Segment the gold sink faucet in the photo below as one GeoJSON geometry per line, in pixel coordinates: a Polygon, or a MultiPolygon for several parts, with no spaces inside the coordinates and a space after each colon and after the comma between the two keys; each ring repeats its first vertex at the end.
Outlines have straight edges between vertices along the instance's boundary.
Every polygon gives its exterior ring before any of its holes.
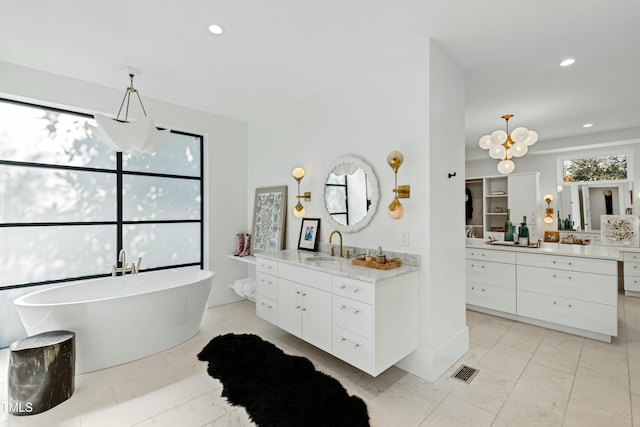
{"type": "MultiPolygon", "coordinates": [[[[339,253],[340,257],[343,257],[343,239],[342,235],[338,230],[334,230],[329,236],[329,244],[331,244],[333,235],[338,233],[339,239],[339,253]]],[[[332,246],[332,251],[331,255],[333,256],[334,255],[333,248],[332,246]]]]}

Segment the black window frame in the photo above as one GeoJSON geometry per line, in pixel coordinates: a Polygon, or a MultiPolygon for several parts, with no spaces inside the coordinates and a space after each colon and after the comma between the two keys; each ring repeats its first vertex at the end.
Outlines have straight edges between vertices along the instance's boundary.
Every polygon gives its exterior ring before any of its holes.
{"type": "MultiPolygon", "coordinates": [[[[19,228],[53,226],[75,226],[116,225],[116,248],[113,259],[115,264],[119,253],[123,246],[124,225],[131,225],[189,223],[199,223],[200,245],[200,260],[196,262],[160,266],[140,269],[140,272],[199,266],[202,270],[204,266],[204,207],[205,203],[204,190],[204,137],[198,134],[174,130],[170,130],[171,133],[193,137],[199,139],[200,161],[200,176],[195,176],[149,172],[129,171],[123,169],[123,158],[121,152],[116,152],[116,164],[115,169],[100,168],[7,160],[0,158],[0,165],[42,168],[53,170],[64,170],[105,173],[110,173],[116,175],[116,221],[60,222],[36,222],[0,223],[0,228],[19,228]],[[162,178],[184,179],[200,181],[200,219],[170,220],[147,220],[135,221],[123,219],[123,188],[124,176],[140,176],[162,178]]],[[[0,285],[0,291],[19,288],[69,282],[111,276],[111,271],[105,273],[25,283],[5,285],[0,285]]],[[[0,97],[0,102],[9,103],[88,118],[92,119],[93,115],[85,113],[10,99],[0,97]]]]}

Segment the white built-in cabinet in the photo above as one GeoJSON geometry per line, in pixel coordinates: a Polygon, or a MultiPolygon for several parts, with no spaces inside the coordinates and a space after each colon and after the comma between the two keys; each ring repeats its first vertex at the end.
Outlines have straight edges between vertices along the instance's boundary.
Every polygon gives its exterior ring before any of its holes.
{"type": "Polygon", "coordinates": [[[541,253],[519,252],[515,250],[497,250],[467,247],[466,252],[466,265],[467,307],[472,310],[480,311],[600,340],[610,342],[611,336],[617,336],[617,260],[541,253]]]}
{"type": "Polygon", "coordinates": [[[467,197],[471,194],[473,207],[472,216],[467,218],[467,226],[474,228],[474,237],[483,238],[491,237],[502,240],[504,236],[504,229],[508,212],[510,212],[510,218],[517,231],[525,215],[532,240],[538,238],[537,232],[540,228],[540,219],[541,199],[539,187],[540,173],[527,173],[466,179],[467,197]],[[476,200],[481,196],[481,204],[476,200]]]}
{"type": "Polygon", "coordinates": [[[290,333],[325,351],[331,352],[332,341],[331,306],[332,297],[331,290],[331,274],[307,269],[287,264],[280,263],[278,267],[278,326],[290,333]]]}
{"type": "Polygon", "coordinates": [[[624,284],[625,295],[629,296],[640,297],[640,252],[625,252],[623,254],[623,262],[624,284]]]}
{"type": "Polygon", "coordinates": [[[379,374],[416,349],[418,345],[418,272],[412,272],[375,280],[363,280],[262,257],[256,257],[257,294],[256,299],[256,315],[319,348],[374,376],[379,374]]]}

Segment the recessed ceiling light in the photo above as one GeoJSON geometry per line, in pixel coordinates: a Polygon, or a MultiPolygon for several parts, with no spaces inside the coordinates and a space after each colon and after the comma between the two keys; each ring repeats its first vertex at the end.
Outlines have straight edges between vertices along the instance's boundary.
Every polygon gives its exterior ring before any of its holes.
{"type": "Polygon", "coordinates": [[[564,60],[560,63],[561,68],[562,67],[566,67],[574,64],[575,63],[575,59],[571,58],[569,58],[564,60]]]}
{"type": "Polygon", "coordinates": [[[581,127],[586,128],[588,128],[593,126],[593,124],[591,123],[586,123],[581,127]]]}
{"type": "Polygon", "coordinates": [[[221,26],[214,24],[213,24],[209,26],[208,29],[212,34],[217,35],[222,35],[224,31],[224,30],[221,26]]]}

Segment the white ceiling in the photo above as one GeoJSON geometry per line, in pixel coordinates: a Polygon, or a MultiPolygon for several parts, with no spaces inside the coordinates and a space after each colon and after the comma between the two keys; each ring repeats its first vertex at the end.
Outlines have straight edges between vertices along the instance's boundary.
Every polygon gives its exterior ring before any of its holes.
{"type": "MultiPolygon", "coordinates": [[[[379,58],[431,37],[467,72],[466,138],[468,146],[476,146],[479,136],[504,127],[503,114],[515,113],[511,127],[524,126],[539,132],[541,142],[555,138],[640,126],[640,0],[393,0],[330,0],[319,2],[300,0],[154,0],[94,2],[81,0],[3,2],[0,32],[0,60],[123,90],[128,83],[125,66],[132,66],[142,70],[134,83],[143,95],[235,118],[251,121],[271,107],[285,105],[380,66],[379,58]],[[221,24],[227,32],[216,38],[206,31],[210,23],[221,24]],[[558,62],[567,57],[575,57],[576,65],[561,70],[558,62]],[[595,124],[591,129],[581,128],[586,121],[595,124]]],[[[120,100],[114,100],[114,111],[120,100]]]]}

